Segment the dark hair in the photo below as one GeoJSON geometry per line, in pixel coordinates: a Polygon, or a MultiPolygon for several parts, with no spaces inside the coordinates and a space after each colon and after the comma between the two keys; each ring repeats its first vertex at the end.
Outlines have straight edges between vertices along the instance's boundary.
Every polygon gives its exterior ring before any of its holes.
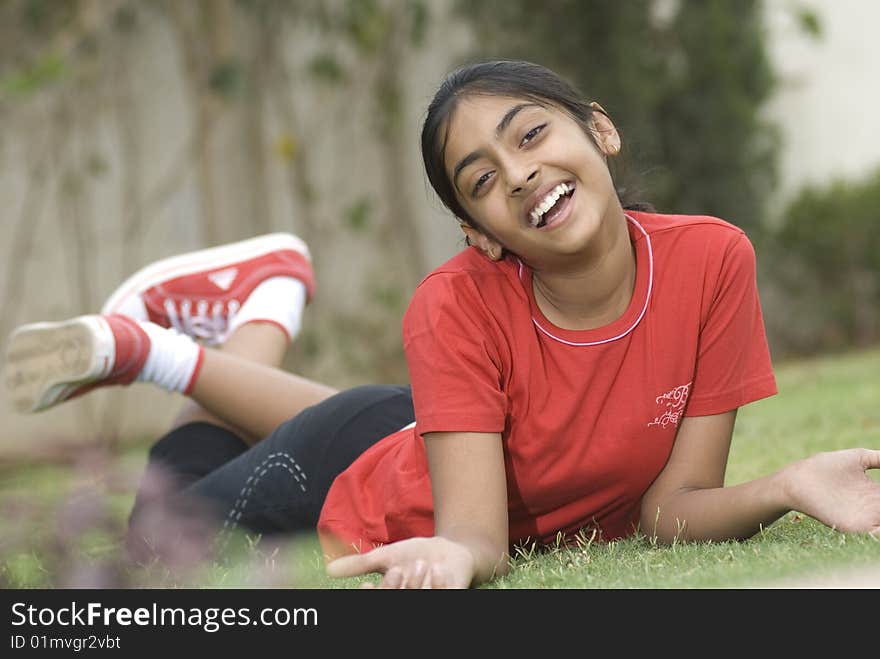
{"type": "MultiPolygon", "coordinates": [[[[514,97],[529,100],[543,105],[550,104],[562,109],[580,124],[591,140],[596,141],[587,125],[593,113],[602,111],[591,106],[576,89],[554,72],[540,65],[523,61],[485,61],[465,65],[451,72],[442,83],[428,107],[421,135],[421,146],[424,165],[429,182],[445,206],[461,220],[476,228],[481,228],[467,213],[456,198],[454,187],[446,172],[444,158],[450,118],[461,98],[471,94],[514,97]]],[[[652,209],[649,204],[638,203],[624,206],[633,210],[652,209]]]]}

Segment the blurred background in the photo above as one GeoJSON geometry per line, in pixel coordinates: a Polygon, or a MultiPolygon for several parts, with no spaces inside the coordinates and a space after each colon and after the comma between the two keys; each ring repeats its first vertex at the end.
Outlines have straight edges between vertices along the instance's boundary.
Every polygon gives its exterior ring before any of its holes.
{"type": "MultiPolygon", "coordinates": [[[[154,259],[273,231],[293,231],[309,242],[316,265],[319,291],[288,359],[288,368],[338,386],[408,380],[400,340],[400,320],[419,278],[464,247],[455,220],[440,206],[423,177],[418,142],[421,119],[435,88],[449,69],[474,57],[531,59],[555,69],[604,106],[621,129],[625,146],[616,178],[627,199],[651,202],[661,212],[715,214],[744,228],[757,248],[761,293],[775,361],[876,344],[880,336],[880,135],[876,127],[880,44],[873,33],[880,20],[880,5],[863,1],[637,0],[483,0],[475,3],[452,0],[2,0],[0,12],[0,336],[6,337],[17,324],[94,312],[123,278],[154,259]]],[[[68,454],[86,445],[110,448],[159,436],[180,405],[180,398],[138,384],[127,390],[103,391],[34,416],[16,415],[0,392],[0,460],[68,454]]]]}

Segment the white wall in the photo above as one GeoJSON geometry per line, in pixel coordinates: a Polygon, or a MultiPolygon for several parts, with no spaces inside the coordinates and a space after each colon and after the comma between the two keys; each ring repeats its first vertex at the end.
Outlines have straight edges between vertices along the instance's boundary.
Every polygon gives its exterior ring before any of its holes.
{"type": "Polygon", "coordinates": [[[878,108],[880,104],[880,40],[877,33],[880,25],[880,3],[870,0],[797,0],[766,0],[765,8],[769,33],[768,46],[773,64],[780,77],[779,89],[767,109],[768,117],[778,122],[784,142],[780,155],[780,184],[777,197],[780,202],[794,194],[799,187],[808,184],[823,184],[837,177],[861,178],[880,164],[880,129],[878,125],[878,108]],[[793,10],[799,5],[816,12],[822,27],[822,34],[818,40],[811,39],[797,24],[793,10]]]}

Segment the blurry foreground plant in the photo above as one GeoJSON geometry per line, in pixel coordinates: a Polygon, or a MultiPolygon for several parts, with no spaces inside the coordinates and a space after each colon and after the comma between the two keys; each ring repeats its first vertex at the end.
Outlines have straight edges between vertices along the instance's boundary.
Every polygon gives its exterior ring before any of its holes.
{"type": "Polygon", "coordinates": [[[222,531],[203,503],[178,497],[172,477],[159,469],[151,468],[141,477],[107,452],[89,450],[61,472],[59,468],[18,466],[14,470],[21,487],[13,492],[6,483],[0,490],[0,512],[3,524],[0,539],[0,588],[44,588],[237,587],[307,587],[324,580],[322,560],[316,538],[259,538],[236,528],[222,531]],[[140,493],[129,523],[133,489],[140,480],[140,493]]]}

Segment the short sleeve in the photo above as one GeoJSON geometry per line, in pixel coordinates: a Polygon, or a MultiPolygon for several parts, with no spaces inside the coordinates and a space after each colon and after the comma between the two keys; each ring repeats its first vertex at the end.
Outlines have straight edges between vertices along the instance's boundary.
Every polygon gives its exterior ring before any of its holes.
{"type": "Polygon", "coordinates": [[[744,234],[739,234],[738,238],[730,244],[723,256],[718,278],[711,297],[707,315],[702,322],[698,346],[698,353],[691,395],[685,416],[702,416],[723,413],[759,399],[776,394],[777,390],[770,357],[756,283],[756,261],[753,246],[744,234]]]}
{"type": "Polygon", "coordinates": [[[473,280],[464,273],[442,273],[431,275],[418,286],[403,319],[403,340],[413,393],[417,435],[432,432],[500,432],[504,430],[508,409],[507,397],[502,389],[502,364],[498,330],[489,314],[473,280]]]}

